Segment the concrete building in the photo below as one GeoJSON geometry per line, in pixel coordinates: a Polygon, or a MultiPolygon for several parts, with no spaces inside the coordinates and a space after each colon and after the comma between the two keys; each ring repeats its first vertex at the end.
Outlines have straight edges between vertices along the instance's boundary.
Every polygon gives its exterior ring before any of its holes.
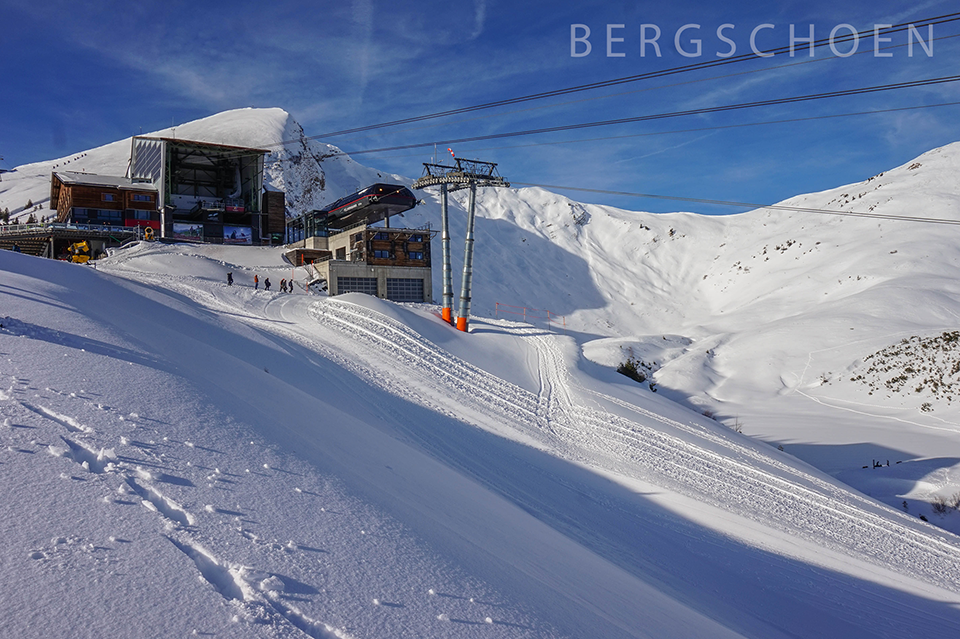
{"type": "Polygon", "coordinates": [[[351,292],[360,292],[399,302],[432,302],[431,240],[434,233],[428,228],[420,229],[390,228],[390,216],[399,216],[417,205],[417,199],[409,189],[401,185],[376,183],[339,199],[323,209],[309,212],[287,222],[288,260],[294,265],[305,266],[313,282],[326,289],[331,296],[351,292]],[[372,226],[382,221],[385,226],[372,226]]]}
{"type": "Polygon", "coordinates": [[[359,292],[398,302],[432,302],[431,240],[435,232],[428,229],[391,228],[362,224],[345,230],[333,231],[327,236],[313,236],[289,245],[288,260],[295,265],[305,267],[313,282],[327,289],[329,295],[333,296],[349,292],[359,292]]]}

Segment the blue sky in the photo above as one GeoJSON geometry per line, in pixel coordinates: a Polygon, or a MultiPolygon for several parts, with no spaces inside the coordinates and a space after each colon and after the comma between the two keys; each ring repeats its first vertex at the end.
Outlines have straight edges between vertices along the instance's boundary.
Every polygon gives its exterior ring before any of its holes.
{"type": "MultiPolygon", "coordinates": [[[[847,33],[846,23],[862,31],[881,25],[917,21],[959,10],[955,1],[828,2],[821,0],[770,3],[662,2],[508,2],[501,0],[397,2],[366,0],[331,2],[34,2],[0,0],[4,26],[0,50],[0,168],[49,159],[233,108],[279,106],[290,112],[312,135],[721,58],[730,48],[716,30],[737,44],[736,54],[750,53],[750,34],[761,25],[775,25],[756,32],[758,50],[790,45],[790,24],[798,37],[847,33]],[[591,29],[589,56],[571,56],[571,27],[583,23],[591,29]],[[641,26],[645,24],[659,28],[660,58],[650,44],[640,56],[641,26]],[[700,57],[683,57],[673,44],[678,28],[700,24],[681,33],[680,46],[695,54],[694,38],[702,41],[700,57]],[[611,54],[607,57],[607,25],[622,25],[612,30],[611,54]]],[[[452,145],[459,156],[498,161],[503,175],[512,181],[762,203],[858,181],[960,138],[960,105],[778,124],[739,125],[960,101],[960,82],[881,93],[506,139],[452,145]]],[[[323,139],[352,151],[709,107],[952,75],[960,68],[960,22],[934,26],[932,57],[918,43],[909,57],[906,33],[893,34],[878,58],[872,38],[860,40],[856,55],[841,58],[820,47],[811,58],[802,42],[793,57],[759,58],[711,69],[366,133],[323,139]]],[[[735,212],[738,208],[568,192],[577,199],[655,211],[735,212]]],[[[363,163],[416,178],[433,153],[428,148],[355,156],[363,163]]],[[[836,45],[845,54],[851,44],[836,45]]]]}

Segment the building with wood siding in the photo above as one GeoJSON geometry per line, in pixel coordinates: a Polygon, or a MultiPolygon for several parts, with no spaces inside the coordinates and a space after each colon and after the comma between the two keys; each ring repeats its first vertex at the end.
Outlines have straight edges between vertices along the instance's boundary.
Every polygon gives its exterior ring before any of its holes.
{"type": "Polygon", "coordinates": [[[261,208],[263,216],[266,221],[264,231],[265,235],[270,238],[270,244],[283,244],[286,230],[286,216],[285,195],[283,191],[274,190],[265,184],[263,194],[261,208]]]}
{"type": "Polygon", "coordinates": [[[153,184],[136,182],[128,178],[65,171],[53,173],[51,177],[51,208],[56,209],[56,221],[107,226],[148,227],[160,231],[160,220],[157,206],[158,196],[157,190],[153,184]]]}
{"type": "Polygon", "coordinates": [[[132,139],[130,167],[125,177],[69,172],[54,172],[51,177],[51,207],[56,210],[56,221],[82,225],[150,228],[157,237],[177,240],[235,244],[282,244],[286,222],[284,192],[266,188],[264,181],[264,157],[269,151],[252,148],[186,140],[139,136],[132,139]]]}
{"type": "Polygon", "coordinates": [[[329,295],[359,292],[398,302],[432,302],[431,239],[436,232],[429,229],[404,229],[361,224],[355,227],[332,233],[327,236],[313,236],[289,245],[292,250],[287,253],[287,259],[296,266],[305,266],[312,280],[328,290],[329,295]]]}

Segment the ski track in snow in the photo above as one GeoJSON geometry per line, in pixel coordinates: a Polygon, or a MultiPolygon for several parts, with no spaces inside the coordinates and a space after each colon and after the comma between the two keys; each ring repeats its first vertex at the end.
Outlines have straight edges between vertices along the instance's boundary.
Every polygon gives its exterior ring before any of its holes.
{"type": "MultiPolygon", "coordinates": [[[[631,463],[630,469],[616,469],[645,480],[666,485],[686,495],[814,541],[825,542],[839,552],[850,554],[851,547],[880,564],[895,565],[908,573],[913,572],[954,591],[960,591],[960,550],[940,537],[897,523],[905,515],[887,508],[884,517],[875,514],[876,504],[752,449],[600,393],[589,392],[595,396],[630,409],[647,420],[653,420],[727,449],[730,455],[721,455],[643,424],[606,411],[590,409],[575,402],[573,385],[553,338],[529,329],[509,329],[520,335],[531,334],[544,361],[539,370],[547,377],[543,386],[548,414],[539,416],[527,391],[468,365],[416,335],[411,329],[362,307],[330,299],[313,307],[319,318],[338,322],[383,350],[400,350],[413,368],[430,367],[422,372],[444,380],[456,379],[460,371],[471,377],[471,388],[482,388],[486,394],[500,395],[500,400],[487,405],[492,409],[508,406],[498,417],[512,422],[517,416],[512,399],[546,431],[559,432],[577,448],[607,453],[631,463]],[[756,463],[797,478],[793,482],[755,467],[756,463]],[[771,518],[759,518],[759,511],[771,514],[771,518]],[[749,464],[736,459],[751,459],[749,464]]],[[[396,393],[404,375],[399,375],[383,387],[396,393]]],[[[460,384],[448,384],[451,395],[460,392],[460,384]]]]}
{"type": "MultiPolygon", "coordinates": [[[[540,392],[533,393],[453,356],[409,327],[368,308],[333,298],[262,294],[262,319],[222,285],[203,292],[180,277],[151,275],[130,271],[128,276],[148,284],[159,285],[217,311],[228,311],[244,322],[279,335],[333,361],[382,390],[441,413],[482,425],[503,424],[501,435],[523,439],[561,458],[598,464],[628,477],[644,480],[846,555],[886,567],[960,593],[960,548],[942,537],[925,531],[913,519],[748,446],[697,425],[681,423],[612,396],[581,387],[569,372],[556,335],[545,335],[540,329],[505,321],[487,320],[500,330],[533,343],[539,358],[540,392]],[[321,340],[324,331],[331,331],[341,339],[321,340]],[[376,366],[377,361],[397,362],[393,367],[376,366]],[[410,383],[411,379],[432,380],[432,384],[410,383]],[[604,403],[614,406],[614,412],[600,407],[604,403]]],[[[327,628],[280,602],[261,598],[260,604],[311,637],[329,637],[327,628]]],[[[161,498],[137,492],[163,515],[184,526],[191,523],[161,498]]],[[[83,428],[64,416],[47,415],[65,427],[83,428]]],[[[227,583],[222,571],[206,580],[227,583]]],[[[517,503],[525,503],[520,493],[509,496],[517,503]]]]}
{"type": "Polygon", "coordinates": [[[227,600],[240,608],[247,619],[255,622],[274,624],[286,622],[304,634],[314,639],[350,639],[349,636],[309,617],[293,605],[282,601],[277,594],[269,592],[259,592],[244,578],[249,569],[243,566],[228,564],[221,561],[204,548],[185,539],[178,539],[172,536],[167,536],[170,542],[193,562],[202,578],[227,600]]]}
{"type": "MultiPolygon", "coordinates": [[[[310,301],[308,312],[325,329],[347,334],[354,342],[390,354],[390,361],[402,363],[390,373],[373,365],[373,360],[385,361],[385,355],[369,356],[368,365],[359,364],[358,353],[341,353],[314,340],[298,340],[348,368],[379,388],[441,412],[463,418],[464,408],[512,426],[543,448],[574,461],[590,451],[622,461],[616,472],[668,487],[680,493],[851,556],[858,553],[880,565],[889,565],[960,593],[960,548],[943,538],[917,529],[914,520],[767,455],[696,426],[686,425],[605,394],[585,389],[571,379],[555,338],[533,327],[489,320],[502,330],[532,341],[540,355],[541,393],[532,393],[453,356],[403,324],[367,308],[332,298],[319,297],[310,301]],[[574,399],[579,393],[612,403],[639,416],[635,421],[605,410],[589,408],[574,399]],[[410,375],[433,380],[441,390],[425,398],[421,388],[404,380],[410,375]],[[683,433],[687,440],[647,425],[650,421],[683,433]],[[687,439],[703,440],[707,446],[697,446],[687,439]],[[725,454],[710,451],[708,447],[720,448],[725,454]]],[[[281,319],[287,304],[303,305],[302,297],[271,296],[264,300],[264,315],[281,319]]],[[[177,284],[173,288],[199,302],[238,311],[226,300],[177,284]]],[[[289,336],[292,330],[280,329],[273,322],[247,318],[251,324],[289,336]]],[[[160,277],[168,286],[178,281],[160,277]]]]}
{"type": "MultiPolygon", "coordinates": [[[[897,523],[906,516],[889,508],[884,517],[875,514],[876,504],[752,449],[597,392],[590,394],[625,407],[647,420],[652,420],[723,447],[730,453],[724,456],[646,425],[606,411],[590,409],[575,402],[574,394],[585,390],[573,385],[554,338],[529,329],[507,329],[534,340],[544,361],[540,369],[547,379],[542,388],[547,414],[538,414],[535,398],[522,389],[468,365],[419,337],[410,329],[363,307],[333,300],[313,307],[321,318],[353,326],[352,332],[364,335],[364,342],[388,350],[400,350],[413,367],[430,367],[423,372],[443,380],[457,380],[461,372],[471,379],[470,388],[478,388],[500,399],[487,405],[491,409],[508,407],[497,416],[512,423],[518,417],[515,406],[523,407],[545,432],[562,432],[561,437],[574,444],[564,450],[584,449],[611,454],[632,464],[616,470],[650,481],[762,523],[827,545],[849,555],[852,548],[880,564],[897,565],[908,574],[913,572],[954,591],[960,591],[960,550],[940,537],[897,523]],[[755,463],[797,478],[792,482],[756,467],[755,463]],[[770,518],[759,518],[759,512],[770,513],[770,518]]],[[[451,394],[458,394],[462,386],[455,382],[447,385],[451,394]]],[[[398,375],[386,388],[400,384],[402,375],[398,375]]]]}

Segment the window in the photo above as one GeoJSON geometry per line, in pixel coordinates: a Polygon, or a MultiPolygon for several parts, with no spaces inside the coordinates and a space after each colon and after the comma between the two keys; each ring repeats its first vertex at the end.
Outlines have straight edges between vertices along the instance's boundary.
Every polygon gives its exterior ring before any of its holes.
{"type": "Polygon", "coordinates": [[[148,194],[133,194],[133,201],[140,202],[153,202],[153,196],[148,194]]]}
{"type": "Polygon", "coordinates": [[[122,215],[122,211],[114,210],[104,210],[102,209],[97,211],[97,216],[101,224],[118,225],[122,225],[123,218],[122,215]]]}
{"type": "Polygon", "coordinates": [[[111,193],[101,193],[101,197],[102,201],[109,202],[111,202],[115,201],[115,195],[111,193]]]}
{"type": "Polygon", "coordinates": [[[354,243],[363,241],[363,233],[357,233],[351,236],[351,243],[354,243]]]}
{"type": "Polygon", "coordinates": [[[72,221],[78,223],[86,223],[89,219],[88,209],[82,208],[74,208],[71,213],[72,221]]]}
{"type": "Polygon", "coordinates": [[[374,250],[374,258],[383,259],[391,259],[390,251],[386,250],[374,250]]]}
{"type": "Polygon", "coordinates": [[[423,240],[423,236],[418,234],[416,234],[411,236],[409,241],[412,242],[416,243],[424,241],[423,240]]]}
{"type": "Polygon", "coordinates": [[[389,234],[385,232],[380,232],[376,233],[373,239],[376,240],[389,240],[390,238],[389,234]]]}
{"type": "Polygon", "coordinates": [[[424,255],[422,251],[409,251],[407,254],[408,259],[413,260],[424,260],[424,255]]]}
{"type": "Polygon", "coordinates": [[[75,208],[72,214],[73,221],[79,223],[86,223],[106,225],[123,225],[123,212],[118,210],[92,209],[75,208]]]}
{"type": "Polygon", "coordinates": [[[340,260],[345,260],[346,258],[346,247],[336,248],[336,254],[335,259],[340,260]]]}
{"type": "Polygon", "coordinates": [[[126,219],[147,220],[151,220],[151,211],[130,209],[126,211],[126,219]]]}

